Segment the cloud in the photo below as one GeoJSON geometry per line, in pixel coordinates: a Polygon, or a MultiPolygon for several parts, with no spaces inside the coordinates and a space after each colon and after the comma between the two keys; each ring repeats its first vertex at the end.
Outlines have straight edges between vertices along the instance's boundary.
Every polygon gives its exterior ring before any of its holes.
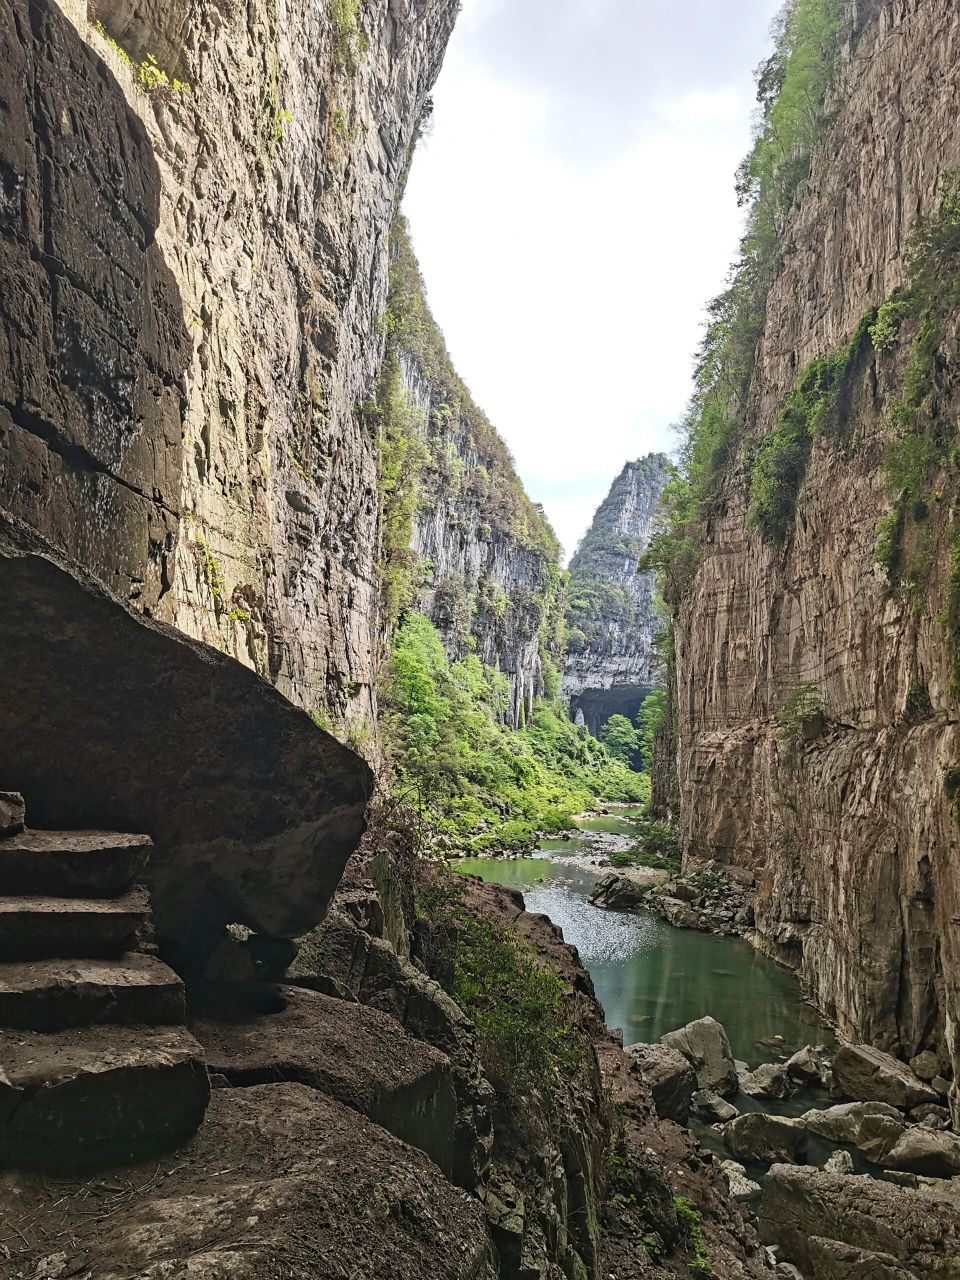
{"type": "Polygon", "coordinates": [[[670,429],[688,399],[692,356],[699,339],[705,302],[720,289],[739,237],[742,219],[733,194],[733,173],[749,142],[753,97],[751,70],[763,54],[774,5],[768,0],[727,7],[712,0],[690,0],[680,21],[674,0],[467,0],[436,91],[433,131],[415,158],[405,203],[431,303],[461,373],[506,439],[533,499],[542,502],[569,554],[626,458],[675,445],[670,429]]]}

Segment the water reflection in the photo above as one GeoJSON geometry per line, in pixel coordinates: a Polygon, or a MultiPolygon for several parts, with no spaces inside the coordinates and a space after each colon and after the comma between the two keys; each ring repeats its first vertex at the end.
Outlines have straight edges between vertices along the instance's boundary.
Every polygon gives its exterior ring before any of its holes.
{"type": "MultiPolygon", "coordinates": [[[[666,1032],[708,1013],[724,1024],[736,1056],[753,1065],[777,1056],[764,1042],[781,1035],[786,1053],[805,1043],[831,1041],[832,1034],[813,1008],[803,1002],[796,979],[754,951],[746,942],[673,928],[659,917],[645,912],[624,913],[599,910],[585,900],[598,875],[564,861],[563,854],[581,853],[576,840],[565,842],[544,840],[541,857],[502,861],[471,859],[456,864],[462,870],[523,891],[527,910],[548,915],[563,931],[565,939],[576,946],[592,977],[609,1026],[622,1028],[625,1044],[655,1041],[666,1032]]],[[[613,821],[629,828],[622,810],[613,821]]]]}

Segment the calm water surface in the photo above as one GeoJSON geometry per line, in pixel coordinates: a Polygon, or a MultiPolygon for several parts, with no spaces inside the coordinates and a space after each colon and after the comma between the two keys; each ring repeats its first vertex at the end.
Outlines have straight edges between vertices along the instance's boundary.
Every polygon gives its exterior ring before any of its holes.
{"type": "MultiPolygon", "coordinates": [[[[610,1027],[622,1027],[625,1043],[650,1042],[691,1020],[709,1014],[725,1025],[735,1056],[753,1066],[778,1056],[765,1041],[781,1035],[789,1052],[805,1043],[832,1042],[832,1033],[812,1008],[803,1002],[796,980],[742,941],[672,927],[659,917],[641,910],[629,913],[597,909],[586,902],[589,891],[602,871],[591,872],[564,861],[564,855],[598,851],[596,846],[575,838],[568,841],[544,840],[539,856],[514,860],[466,859],[453,864],[460,870],[522,891],[528,911],[546,914],[562,929],[566,940],[576,946],[592,977],[610,1027]]],[[[620,812],[583,821],[583,829],[613,834],[632,834],[631,813],[620,812]]]]}

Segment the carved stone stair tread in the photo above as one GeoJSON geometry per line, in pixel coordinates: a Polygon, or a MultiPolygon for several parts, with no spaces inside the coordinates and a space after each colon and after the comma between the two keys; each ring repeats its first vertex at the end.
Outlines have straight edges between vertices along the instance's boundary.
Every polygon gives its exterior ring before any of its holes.
{"type": "Polygon", "coordinates": [[[20,960],[55,957],[78,958],[117,956],[130,949],[139,930],[149,918],[149,897],[145,890],[135,890],[117,898],[63,898],[40,896],[0,896],[0,960],[20,960]]]}
{"type": "Polygon", "coordinates": [[[145,1158],[184,1142],[199,1126],[209,1098],[209,1083],[199,1043],[182,1027],[101,1026],[47,1033],[0,1030],[0,1167],[72,1173],[145,1158]]]}
{"type": "Polygon", "coordinates": [[[26,830],[18,834],[0,839],[0,889],[5,894],[35,893],[68,896],[115,896],[129,889],[143,870],[153,846],[149,836],[99,831],[66,831],[26,830]]]}
{"type": "Polygon", "coordinates": [[[96,1023],[168,1025],[182,1024],[186,1018],[183,982],[167,965],[153,956],[133,952],[116,959],[44,960],[0,963],[0,1026],[37,1031],[54,1031],[96,1023]]]}

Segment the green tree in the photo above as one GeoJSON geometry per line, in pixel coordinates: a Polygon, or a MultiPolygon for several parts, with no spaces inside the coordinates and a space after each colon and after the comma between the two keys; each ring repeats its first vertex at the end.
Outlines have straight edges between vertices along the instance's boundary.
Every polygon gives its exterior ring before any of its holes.
{"type": "Polygon", "coordinates": [[[640,745],[640,733],[625,715],[613,714],[600,729],[600,739],[610,755],[631,767],[640,745]]]}

